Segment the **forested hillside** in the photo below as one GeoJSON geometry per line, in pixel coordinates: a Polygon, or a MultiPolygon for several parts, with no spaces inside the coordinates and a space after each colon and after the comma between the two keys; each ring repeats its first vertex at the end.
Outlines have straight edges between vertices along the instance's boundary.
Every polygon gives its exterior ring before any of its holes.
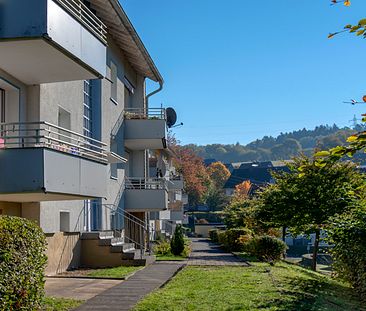
{"type": "MultiPolygon", "coordinates": [[[[192,149],[196,154],[205,159],[214,159],[226,163],[231,162],[254,161],[283,160],[291,158],[293,156],[303,153],[307,155],[311,155],[315,149],[328,149],[340,145],[344,145],[348,136],[355,132],[365,130],[366,126],[362,125],[357,125],[354,129],[348,128],[340,128],[337,126],[321,125],[312,130],[303,129],[287,133],[281,133],[278,137],[267,136],[252,142],[247,145],[233,144],[229,145],[215,144],[200,146],[191,144],[186,146],[192,149]]],[[[366,157],[362,154],[355,157],[364,160],[366,157]]]]}

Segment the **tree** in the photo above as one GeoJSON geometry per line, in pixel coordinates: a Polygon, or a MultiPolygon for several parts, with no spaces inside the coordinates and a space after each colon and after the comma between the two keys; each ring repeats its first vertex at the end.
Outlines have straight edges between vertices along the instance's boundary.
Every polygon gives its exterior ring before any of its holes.
{"type": "Polygon", "coordinates": [[[257,216],[260,220],[275,227],[288,227],[293,234],[304,234],[315,233],[315,237],[312,268],[316,271],[316,260],[319,246],[321,230],[328,226],[330,217],[334,216],[335,214],[342,213],[351,209],[353,204],[353,200],[357,199],[357,193],[361,192],[364,182],[361,174],[356,171],[354,164],[347,162],[333,163],[332,165],[320,166],[312,159],[302,156],[294,159],[294,164],[290,165],[290,173],[283,172],[272,174],[277,182],[269,186],[262,191],[259,195],[260,204],[258,205],[257,216]]]}
{"type": "MultiPolygon", "coordinates": [[[[332,163],[337,161],[341,159],[346,155],[351,157],[358,151],[366,149],[366,132],[364,130],[352,135],[347,139],[348,145],[346,146],[339,146],[332,148],[328,151],[321,151],[316,154],[318,166],[324,166],[328,163],[332,163]]],[[[329,34],[327,38],[332,38],[336,35],[340,33],[346,32],[353,33],[366,39],[366,18],[360,20],[356,25],[349,24],[345,25],[343,30],[329,34]]],[[[351,4],[350,0],[331,0],[332,4],[342,3],[346,6],[350,6],[351,4]]],[[[358,103],[366,103],[366,94],[360,102],[352,101],[353,104],[358,103]]],[[[366,122],[366,114],[363,114],[362,122],[366,122]]]]}
{"type": "Polygon", "coordinates": [[[247,180],[241,183],[236,185],[235,188],[232,200],[241,202],[247,199],[248,199],[250,191],[252,187],[251,181],[247,180]]]}
{"type": "Polygon", "coordinates": [[[222,189],[224,185],[230,176],[230,172],[222,162],[215,162],[210,165],[207,169],[209,175],[216,189],[222,189]]]}
{"type": "Polygon", "coordinates": [[[225,183],[230,176],[230,172],[223,163],[219,162],[215,162],[210,165],[207,169],[209,175],[212,182],[209,188],[207,193],[206,202],[210,209],[214,211],[219,211],[223,209],[226,205],[228,203],[228,199],[225,193],[223,188],[225,183]]]}
{"type": "Polygon", "coordinates": [[[171,251],[173,255],[178,256],[182,254],[184,250],[185,245],[184,244],[184,239],[181,225],[177,225],[171,241],[171,251]]]}
{"type": "Polygon", "coordinates": [[[211,180],[209,175],[203,162],[202,158],[198,157],[192,150],[176,145],[174,150],[177,156],[174,160],[175,166],[178,172],[182,174],[185,182],[184,191],[188,194],[189,200],[190,205],[196,205],[204,203],[206,198],[207,192],[211,184],[211,180]]]}

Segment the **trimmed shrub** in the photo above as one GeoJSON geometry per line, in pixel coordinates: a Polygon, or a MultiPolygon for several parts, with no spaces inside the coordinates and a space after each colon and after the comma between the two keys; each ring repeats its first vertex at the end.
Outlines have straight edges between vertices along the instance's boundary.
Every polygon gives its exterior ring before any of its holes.
{"type": "Polygon", "coordinates": [[[220,243],[226,250],[231,251],[240,251],[243,249],[243,245],[240,239],[243,236],[248,236],[246,235],[252,236],[252,231],[246,228],[233,228],[225,231],[218,231],[217,233],[219,245],[220,243]]]}
{"type": "Polygon", "coordinates": [[[226,247],[227,243],[227,238],[226,231],[220,230],[218,230],[217,233],[217,239],[218,243],[225,247],[226,247]]]}
{"type": "Polygon", "coordinates": [[[178,256],[182,254],[184,250],[185,247],[184,238],[181,225],[177,225],[173,236],[170,245],[172,254],[178,256]]]}
{"type": "Polygon", "coordinates": [[[217,229],[212,229],[210,230],[209,231],[209,236],[212,242],[217,243],[218,241],[218,234],[219,230],[217,229]]]}
{"type": "Polygon", "coordinates": [[[167,241],[160,241],[154,246],[153,250],[155,254],[160,255],[167,255],[171,254],[171,250],[170,243],[167,241]]]}
{"type": "Polygon", "coordinates": [[[330,243],[335,245],[330,251],[332,255],[333,263],[332,267],[337,277],[345,281],[350,283],[362,299],[366,301],[366,216],[366,210],[362,207],[354,210],[348,213],[335,217],[327,231],[330,243]]]}
{"type": "Polygon", "coordinates": [[[224,246],[230,251],[241,251],[243,247],[242,243],[240,241],[240,237],[249,235],[250,237],[252,234],[251,230],[250,230],[246,228],[234,228],[226,231],[226,243],[228,243],[224,246]]]}
{"type": "Polygon", "coordinates": [[[278,239],[271,236],[258,236],[260,237],[255,237],[248,242],[246,246],[246,251],[260,260],[270,262],[277,261],[283,258],[283,256],[288,246],[282,241],[278,239]]]}
{"type": "Polygon", "coordinates": [[[30,221],[22,218],[5,216],[0,216],[0,310],[40,310],[44,295],[44,271],[47,259],[45,254],[46,246],[46,241],[45,236],[41,229],[37,225],[30,221]]]}

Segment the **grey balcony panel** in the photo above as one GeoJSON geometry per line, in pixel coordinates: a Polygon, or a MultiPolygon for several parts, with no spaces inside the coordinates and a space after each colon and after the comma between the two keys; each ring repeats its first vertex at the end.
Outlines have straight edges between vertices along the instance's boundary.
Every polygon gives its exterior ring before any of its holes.
{"type": "Polygon", "coordinates": [[[166,210],[168,205],[168,194],[166,190],[154,189],[155,190],[141,189],[125,189],[125,209],[129,212],[142,212],[161,211],[166,210]]]}
{"type": "Polygon", "coordinates": [[[6,201],[23,202],[46,201],[73,200],[81,200],[87,198],[100,198],[106,196],[107,165],[99,162],[93,161],[77,156],[45,148],[26,148],[22,149],[14,149],[0,150],[0,171],[2,172],[0,182],[0,201],[6,201]]]}
{"type": "Polygon", "coordinates": [[[158,149],[162,149],[166,148],[166,121],[162,119],[153,120],[149,119],[131,119],[124,121],[125,125],[125,146],[132,150],[158,149]]]}
{"type": "Polygon", "coordinates": [[[105,76],[106,46],[103,37],[86,24],[63,5],[63,1],[72,3],[72,0],[5,0],[1,8],[2,19],[0,21],[0,67],[22,81],[27,84],[35,84],[99,78],[105,76]]]}
{"type": "Polygon", "coordinates": [[[168,189],[171,190],[183,190],[184,186],[183,178],[179,178],[181,179],[170,179],[167,184],[168,184],[168,189]]]}
{"type": "Polygon", "coordinates": [[[184,215],[183,211],[171,211],[170,218],[171,221],[180,221],[184,220],[184,215]]]}

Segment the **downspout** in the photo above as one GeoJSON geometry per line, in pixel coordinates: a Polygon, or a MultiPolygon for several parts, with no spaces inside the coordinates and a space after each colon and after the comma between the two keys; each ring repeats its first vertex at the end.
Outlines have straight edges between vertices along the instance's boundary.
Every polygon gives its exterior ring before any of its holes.
{"type": "Polygon", "coordinates": [[[161,90],[162,92],[163,86],[163,82],[161,79],[159,82],[159,88],[154,91],[150,93],[146,96],[146,106],[148,109],[149,98],[154,95],[160,92],[161,90]]]}

